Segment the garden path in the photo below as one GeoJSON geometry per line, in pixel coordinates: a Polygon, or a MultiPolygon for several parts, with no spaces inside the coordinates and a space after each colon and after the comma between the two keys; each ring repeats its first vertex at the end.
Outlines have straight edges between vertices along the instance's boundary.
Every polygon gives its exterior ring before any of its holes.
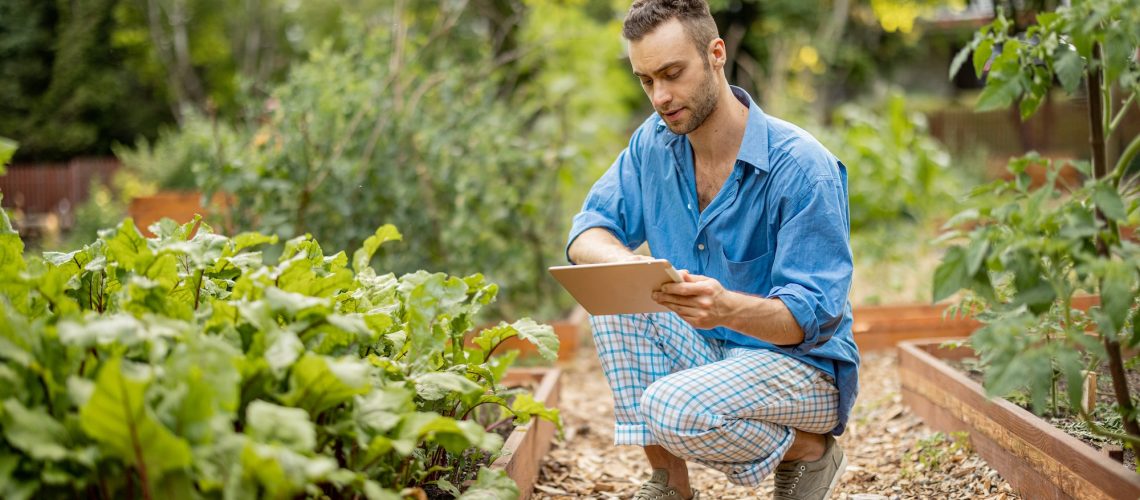
{"type": "MultiPolygon", "coordinates": [[[[848,469],[834,498],[853,500],[921,498],[967,499],[986,498],[996,499],[1017,498],[1008,484],[978,456],[951,438],[944,438],[925,425],[902,403],[897,376],[897,359],[893,353],[871,353],[864,356],[861,378],[861,391],[847,432],[839,439],[849,458],[848,469]]],[[[601,499],[628,498],[649,474],[648,466],[638,447],[613,447],[612,395],[605,381],[591,345],[586,344],[571,364],[565,365],[561,401],[565,438],[556,442],[544,463],[532,498],[554,500],[585,498],[601,499]]],[[[693,484],[702,491],[702,498],[721,500],[771,498],[771,479],[759,490],[730,485],[718,471],[690,464],[693,484]]]]}

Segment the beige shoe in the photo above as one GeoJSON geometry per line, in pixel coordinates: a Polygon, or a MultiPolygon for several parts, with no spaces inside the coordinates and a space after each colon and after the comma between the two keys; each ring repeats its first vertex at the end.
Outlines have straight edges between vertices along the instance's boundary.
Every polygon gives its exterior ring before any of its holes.
{"type": "Polygon", "coordinates": [[[814,462],[804,461],[781,462],[775,471],[774,480],[776,489],[774,499],[796,500],[805,499],[820,500],[828,498],[836,487],[847,465],[847,460],[842,449],[831,435],[827,435],[825,443],[826,448],[822,457],[814,462]]]}
{"type": "MultiPolygon", "coordinates": [[[[634,495],[631,500],[685,500],[676,489],[668,485],[668,472],[664,469],[654,469],[653,473],[649,481],[645,482],[634,495]]],[[[692,500],[699,500],[699,493],[696,489],[692,489],[692,500]]]]}

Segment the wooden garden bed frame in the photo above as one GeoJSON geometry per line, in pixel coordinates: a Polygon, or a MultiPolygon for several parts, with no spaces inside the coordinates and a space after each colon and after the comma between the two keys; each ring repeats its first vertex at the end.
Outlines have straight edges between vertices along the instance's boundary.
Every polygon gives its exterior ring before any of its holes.
{"type": "MultiPolygon", "coordinates": [[[[492,468],[503,470],[514,480],[520,491],[520,500],[527,500],[532,493],[540,469],[541,461],[549,450],[556,428],[554,424],[548,421],[535,418],[528,425],[515,428],[505,441],[502,455],[492,464],[492,468]]],[[[509,385],[529,382],[538,384],[533,396],[548,407],[558,407],[561,384],[561,368],[512,368],[504,378],[503,383],[509,385]]]]}
{"type": "MultiPolygon", "coordinates": [[[[910,304],[908,305],[862,306],[853,309],[853,333],[855,342],[861,352],[892,349],[903,340],[960,337],[968,336],[981,325],[978,321],[968,318],[946,317],[947,304],[910,304]]],[[[1080,296],[1073,299],[1073,307],[1084,310],[1099,303],[1099,296],[1080,296]]]]}
{"type": "Polygon", "coordinates": [[[980,385],[943,361],[960,359],[975,355],[971,348],[942,349],[938,346],[947,339],[902,342],[899,346],[899,378],[904,402],[932,428],[945,432],[968,431],[973,448],[1025,498],[1042,499],[1060,498],[1105,499],[1140,498],[1140,476],[1083,442],[1067,434],[1022,408],[1003,399],[989,399],[980,385]]]}

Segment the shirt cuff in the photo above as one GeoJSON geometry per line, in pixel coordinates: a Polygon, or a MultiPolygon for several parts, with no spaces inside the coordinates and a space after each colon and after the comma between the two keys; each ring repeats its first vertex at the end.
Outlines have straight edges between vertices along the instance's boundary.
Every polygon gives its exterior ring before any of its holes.
{"type": "Polygon", "coordinates": [[[608,218],[596,212],[581,212],[574,218],[565,249],[566,260],[572,264],[577,264],[569,257],[569,249],[577,238],[583,233],[588,230],[597,227],[606,229],[612,233],[622,244],[628,247],[628,242],[624,232],[612,221],[608,218]]]}
{"type": "Polygon", "coordinates": [[[806,354],[822,343],[820,326],[813,307],[803,293],[793,288],[779,285],[771,290],[768,298],[778,298],[786,306],[801,328],[804,336],[802,343],[787,349],[797,354],[806,354]]]}

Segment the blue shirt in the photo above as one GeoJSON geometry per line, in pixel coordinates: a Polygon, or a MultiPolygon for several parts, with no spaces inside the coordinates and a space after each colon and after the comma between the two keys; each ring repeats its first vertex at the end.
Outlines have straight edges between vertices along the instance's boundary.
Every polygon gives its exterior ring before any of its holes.
{"type": "Polygon", "coordinates": [[[850,246],[846,167],[805,131],[785,121],[766,116],[745,91],[732,86],[733,95],[749,106],[747,126],[732,173],[704,211],[699,210],[692,148],[687,136],[673,134],[655,113],[635,131],[628,146],[591,189],[579,214],[574,217],[567,247],[583,232],[594,227],[606,228],[630,250],[647,241],[653,257],[670,260],[674,267],[718,279],[727,290],[782,300],[805,333],[800,345],[780,347],[724,327],[697,332],[728,344],[779,351],[807,363],[834,377],[839,391],[839,425],[831,432],[841,435],[858,391],[859,355],[852,336],[852,316],[848,298],[853,268],[850,246]]]}

